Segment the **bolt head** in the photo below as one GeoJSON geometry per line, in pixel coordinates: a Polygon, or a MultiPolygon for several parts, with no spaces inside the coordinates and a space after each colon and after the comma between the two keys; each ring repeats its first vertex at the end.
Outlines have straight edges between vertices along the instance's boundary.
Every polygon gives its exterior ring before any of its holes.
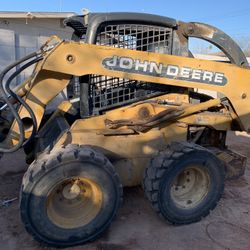
{"type": "Polygon", "coordinates": [[[241,97],[242,99],[246,99],[247,95],[246,93],[242,93],[241,97]]]}

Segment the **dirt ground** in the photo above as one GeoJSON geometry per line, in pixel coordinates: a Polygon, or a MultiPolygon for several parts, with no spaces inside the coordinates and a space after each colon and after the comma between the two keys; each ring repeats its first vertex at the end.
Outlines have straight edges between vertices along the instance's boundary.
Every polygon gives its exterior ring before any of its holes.
{"type": "MultiPolygon", "coordinates": [[[[231,134],[228,136],[228,143],[229,147],[247,156],[248,156],[248,165],[245,176],[237,180],[227,182],[223,197],[214,211],[200,222],[189,225],[181,226],[173,226],[166,223],[156,215],[144,197],[141,187],[125,189],[124,194],[124,203],[116,219],[100,239],[90,244],[68,249],[79,250],[117,250],[140,249],[188,249],[196,250],[217,249],[246,250],[250,249],[250,136],[243,133],[231,134]]],[[[27,234],[22,225],[19,218],[18,201],[14,201],[9,207],[0,207],[0,249],[7,250],[25,249],[26,250],[51,249],[41,245],[36,242],[27,234]]],[[[18,197],[19,189],[22,177],[24,172],[27,167],[24,162],[24,158],[23,153],[19,152],[14,155],[7,155],[2,158],[0,162],[0,201],[11,198],[18,197]]]]}

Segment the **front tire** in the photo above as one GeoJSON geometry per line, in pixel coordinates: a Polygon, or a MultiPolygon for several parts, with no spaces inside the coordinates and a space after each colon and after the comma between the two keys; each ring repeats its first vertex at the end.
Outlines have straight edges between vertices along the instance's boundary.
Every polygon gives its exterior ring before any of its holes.
{"type": "Polygon", "coordinates": [[[146,168],[143,183],[146,195],[156,212],[170,222],[174,224],[189,224],[200,220],[208,214],[215,207],[223,192],[224,188],[225,170],[223,165],[219,159],[214,154],[202,147],[191,143],[174,143],[166,150],[161,152],[151,160],[150,165],[146,168]]]}
{"type": "Polygon", "coordinates": [[[52,246],[60,247],[64,247],[82,244],[95,239],[108,227],[114,218],[121,203],[122,197],[122,187],[119,178],[112,165],[106,157],[100,153],[86,146],[80,147],[76,145],[69,145],[66,147],[50,153],[49,155],[43,157],[32,164],[23,178],[23,182],[20,200],[20,208],[22,220],[28,232],[37,240],[52,246]]]}

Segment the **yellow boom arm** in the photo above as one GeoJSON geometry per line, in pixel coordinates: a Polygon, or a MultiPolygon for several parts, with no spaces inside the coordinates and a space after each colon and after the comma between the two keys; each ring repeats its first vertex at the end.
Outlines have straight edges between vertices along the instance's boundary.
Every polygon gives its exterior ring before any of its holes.
{"type": "MultiPolygon", "coordinates": [[[[39,62],[34,73],[34,77],[19,90],[19,93],[26,92],[24,99],[34,112],[39,126],[44,112],[45,106],[59,93],[67,86],[72,76],[80,76],[88,74],[95,74],[162,84],[191,88],[195,88],[220,92],[228,98],[237,116],[238,121],[242,129],[246,131],[250,131],[250,70],[246,68],[224,63],[176,56],[123,49],[72,42],[60,41],[57,46],[48,52],[45,52],[43,61],[39,62]]],[[[9,138],[14,144],[18,137],[18,128],[14,121],[9,138]]],[[[29,115],[22,106],[19,111],[21,117],[24,121],[29,115]]],[[[32,129],[28,123],[25,129],[26,137],[28,137],[32,129]]]]}

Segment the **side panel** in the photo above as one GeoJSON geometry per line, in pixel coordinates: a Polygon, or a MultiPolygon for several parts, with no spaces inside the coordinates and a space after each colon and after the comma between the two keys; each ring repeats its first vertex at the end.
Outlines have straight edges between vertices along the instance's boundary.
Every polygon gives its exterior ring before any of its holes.
{"type": "MultiPolygon", "coordinates": [[[[141,119],[146,116],[151,117],[161,111],[167,109],[163,106],[156,107],[148,103],[144,103],[136,106],[131,105],[131,106],[113,110],[104,115],[78,120],[73,124],[69,131],[62,136],[54,147],[59,147],[62,145],[72,144],[89,145],[100,151],[110,159],[115,167],[121,179],[124,186],[132,186],[139,185],[142,179],[143,172],[153,154],[164,148],[173,141],[185,141],[187,138],[187,126],[179,126],[175,123],[167,124],[142,132],[137,132],[123,126],[117,129],[108,129],[107,122],[108,120],[123,119],[132,119],[136,120],[141,119]]],[[[182,100],[186,99],[184,95],[182,100]]]]}

